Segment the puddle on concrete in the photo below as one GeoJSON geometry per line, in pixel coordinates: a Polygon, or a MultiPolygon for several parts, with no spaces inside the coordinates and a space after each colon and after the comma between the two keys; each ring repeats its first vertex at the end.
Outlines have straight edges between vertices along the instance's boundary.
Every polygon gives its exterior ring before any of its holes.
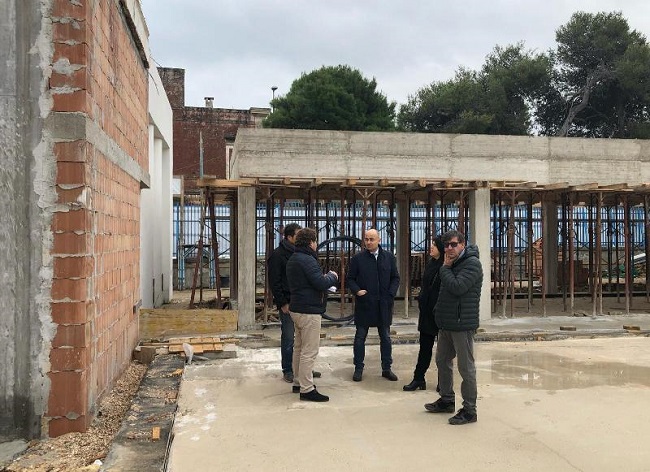
{"type": "MultiPolygon", "coordinates": [[[[637,385],[650,387],[650,367],[636,366],[615,362],[601,362],[577,361],[567,357],[549,353],[529,352],[501,352],[492,354],[489,367],[491,383],[502,384],[518,387],[537,390],[562,390],[603,386],[637,385]]],[[[481,368],[480,364],[476,367],[481,368]]]]}

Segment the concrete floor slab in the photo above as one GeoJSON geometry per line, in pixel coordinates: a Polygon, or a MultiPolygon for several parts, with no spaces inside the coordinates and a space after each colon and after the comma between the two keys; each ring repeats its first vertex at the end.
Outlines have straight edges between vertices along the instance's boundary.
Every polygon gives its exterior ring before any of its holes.
{"type": "MultiPolygon", "coordinates": [[[[302,402],[281,379],[279,368],[279,349],[240,349],[237,358],[186,367],[181,389],[168,470],[289,471],[301,470],[320,471],[346,470],[363,471],[395,471],[403,468],[423,470],[532,471],[648,471],[650,460],[647,444],[650,440],[650,339],[646,337],[626,338],[571,339],[551,342],[476,343],[479,392],[477,424],[451,427],[447,422],[449,416],[426,413],[422,404],[435,400],[435,370],[430,370],[428,391],[404,392],[400,388],[410,380],[418,349],[417,345],[394,345],[394,370],[401,380],[392,383],[380,377],[378,346],[368,346],[363,383],[352,382],[352,346],[322,346],[316,368],[324,373],[317,382],[319,390],[331,397],[330,402],[318,404],[302,402]]],[[[459,382],[456,377],[457,401],[460,405],[459,382]]]]}

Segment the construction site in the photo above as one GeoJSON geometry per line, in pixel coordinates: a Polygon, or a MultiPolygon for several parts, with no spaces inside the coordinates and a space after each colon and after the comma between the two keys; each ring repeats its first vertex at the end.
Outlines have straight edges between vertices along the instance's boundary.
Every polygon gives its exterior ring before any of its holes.
{"type": "MultiPolygon", "coordinates": [[[[284,225],[293,222],[317,229],[319,259],[324,270],[333,270],[342,275],[338,293],[330,295],[331,302],[326,318],[335,321],[349,321],[353,303],[345,288],[345,275],[350,257],[362,249],[363,232],[370,227],[378,229],[383,247],[397,255],[402,280],[398,296],[405,301],[405,317],[412,311],[432,238],[454,228],[463,232],[480,250],[484,268],[490,268],[484,291],[481,319],[548,314],[548,300],[561,298],[561,313],[573,314],[579,299],[582,311],[587,300],[590,315],[603,314],[603,299],[614,298],[623,313],[648,304],[650,287],[645,275],[648,243],[650,185],[642,181],[613,182],[610,171],[600,183],[593,171],[580,175],[579,168],[556,179],[525,180],[531,174],[526,157],[513,158],[521,168],[519,179],[505,180],[506,174],[498,169],[491,170],[494,180],[479,166],[494,159],[486,146],[498,140],[469,135],[461,139],[482,141],[481,156],[456,156],[445,147],[417,160],[393,148],[382,155],[326,154],[319,148],[301,151],[314,142],[329,139],[324,149],[347,148],[356,139],[390,140],[394,135],[377,133],[343,133],[266,130],[244,130],[236,142],[233,169],[240,177],[227,180],[206,177],[199,179],[193,193],[177,195],[174,207],[175,289],[192,289],[191,305],[209,303],[214,307],[254,310],[237,318],[247,326],[277,321],[265,271],[266,261],[281,239],[284,225]],[[464,159],[476,162],[455,179],[438,167],[464,159]],[[376,169],[343,172],[355,158],[375,164],[376,169]],[[332,177],[313,169],[310,153],[333,164],[327,168],[332,177]],[[203,289],[215,289],[214,300],[203,298],[203,289]],[[419,178],[404,176],[384,177],[392,173],[426,175],[419,178]],[[294,166],[279,164],[282,158],[301,163],[294,166]],[[408,164],[390,170],[397,159],[408,164]],[[408,162],[423,166],[418,173],[408,162]],[[244,260],[241,245],[246,248],[244,260]]],[[[572,160],[582,160],[584,165],[596,168],[599,162],[609,162],[605,147],[596,156],[561,154],[543,164],[550,170],[572,160]]],[[[498,137],[500,147],[540,141],[551,142],[551,138],[498,137]]],[[[644,161],[629,159],[630,165],[637,169],[644,161]]],[[[642,143],[633,143],[638,157],[642,143]]],[[[505,151],[501,148],[493,151],[501,156],[505,151]]]]}

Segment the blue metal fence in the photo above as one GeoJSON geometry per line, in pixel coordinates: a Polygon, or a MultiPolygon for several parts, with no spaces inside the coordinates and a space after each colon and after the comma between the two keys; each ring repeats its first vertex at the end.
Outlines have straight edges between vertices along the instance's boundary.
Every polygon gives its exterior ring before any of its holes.
{"type": "MultiPolygon", "coordinates": [[[[360,216],[364,210],[362,203],[347,205],[344,210],[344,229],[341,228],[341,208],[339,202],[319,203],[310,215],[316,223],[319,241],[329,240],[343,234],[361,239],[362,223],[360,216]],[[356,214],[355,218],[346,218],[352,213],[356,214]]],[[[174,237],[174,256],[178,261],[178,277],[185,277],[183,261],[187,258],[195,258],[200,231],[201,207],[196,204],[186,204],[182,224],[184,236],[182,247],[179,243],[181,223],[181,214],[179,202],[175,200],[173,209],[174,237]],[[184,257],[178,258],[179,250],[184,257]]],[[[515,253],[521,254],[528,249],[529,231],[532,231],[532,242],[542,238],[541,206],[532,206],[532,215],[528,215],[529,205],[515,205],[514,211],[515,253]]],[[[625,209],[621,206],[603,208],[601,215],[602,221],[601,240],[603,248],[619,248],[624,246],[625,209]]],[[[274,230],[273,247],[277,246],[282,237],[281,227],[293,221],[305,226],[309,211],[303,202],[287,202],[281,207],[278,203],[273,210],[273,224],[274,230]]],[[[577,251],[586,251],[590,240],[596,215],[596,208],[575,206],[573,210],[575,245],[577,251]],[[592,228],[589,222],[591,216],[592,228]]],[[[508,228],[511,222],[511,211],[509,206],[491,205],[491,232],[490,239],[493,251],[507,247],[508,228]]],[[[419,204],[412,204],[410,210],[411,252],[425,252],[427,245],[427,206],[419,204]]],[[[231,222],[229,205],[215,205],[217,240],[220,258],[230,258],[231,222]]],[[[459,207],[453,203],[443,206],[436,205],[432,212],[433,232],[439,234],[450,229],[456,229],[459,207]]],[[[391,213],[388,205],[379,205],[376,213],[377,229],[380,234],[383,248],[395,252],[395,236],[397,228],[391,226],[391,213]]],[[[644,208],[632,207],[629,218],[631,238],[634,253],[643,250],[645,242],[644,208]]],[[[256,210],[256,250],[258,258],[266,255],[266,204],[259,203],[256,210]]],[[[345,249],[345,242],[333,241],[327,249],[334,252],[345,249]]],[[[204,233],[204,243],[208,246],[210,239],[210,228],[207,224],[204,233]]],[[[211,260],[211,286],[215,282],[214,261],[211,260]]],[[[559,234],[561,234],[562,208],[558,206],[559,234]]],[[[371,217],[367,218],[366,227],[370,226],[371,217]]],[[[467,238],[471,242],[471,233],[467,238]]]]}

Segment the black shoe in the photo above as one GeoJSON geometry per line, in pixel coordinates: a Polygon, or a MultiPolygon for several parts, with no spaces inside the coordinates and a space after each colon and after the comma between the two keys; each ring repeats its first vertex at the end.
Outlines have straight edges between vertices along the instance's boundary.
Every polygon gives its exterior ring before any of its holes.
{"type": "Polygon", "coordinates": [[[404,386],[403,385],[403,390],[406,391],[414,391],[418,389],[422,390],[426,390],[426,381],[422,380],[413,380],[408,384],[404,386]]]}
{"type": "Polygon", "coordinates": [[[321,372],[316,371],[312,371],[313,378],[320,378],[322,374],[321,373],[321,372]]]}
{"type": "Polygon", "coordinates": [[[425,404],[424,406],[427,411],[434,413],[454,413],[455,409],[455,403],[442,401],[442,399],[439,399],[434,402],[425,404]]]}
{"type": "Polygon", "coordinates": [[[292,372],[287,372],[283,373],[283,380],[288,383],[293,383],[294,379],[294,376],[292,372]]]}
{"type": "Polygon", "coordinates": [[[352,381],[358,382],[362,381],[362,379],[363,369],[355,368],[355,370],[352,379],[354,380],[352,381]]]}
{"type": "Polygon", "coordinates": [[[382,377],[383,377],[391,381],[397,381],[398,379],[398,377],[391,371],[393,370],[384,370],[382,373],[382,377]]]}
{"type": "Polygon", "coordinates": [[[315,389],[307,393],[300,393],[300,400],[318,402],[325,402],[329,401],[329,397],[325,395],[321,394],[314,388],[315,389]]]}
{"type": "MultiPolygon", "coordinates": [[[[300,386],[298,385],[293,385],[292,388],[292,393],[300,393],[300,386]]],[[[314,385],[314,388],[316,388],[316,385],[314,385]]]]}
{"type": "Polygon", "coordinates": [[[477,422],[477,415],[475,411],[471,412],[462,408],[455,415],[448,420],[449,424],[454,425],[460,425],[477,422]]]}

